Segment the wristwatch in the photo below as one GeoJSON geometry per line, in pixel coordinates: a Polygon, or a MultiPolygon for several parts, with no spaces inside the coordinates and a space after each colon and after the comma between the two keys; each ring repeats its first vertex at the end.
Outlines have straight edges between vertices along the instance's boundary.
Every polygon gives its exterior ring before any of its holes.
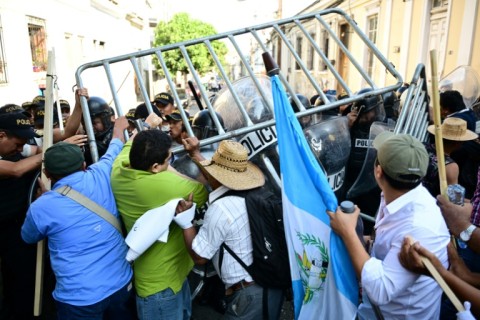
{"type": "Polygon", "coordinates": [[[476,226],[472,224],[468,227],[468,228],[460,233],[459,237],[462,241],[467,242],[469,241],[473,233],[476,228],[476,226]]]}

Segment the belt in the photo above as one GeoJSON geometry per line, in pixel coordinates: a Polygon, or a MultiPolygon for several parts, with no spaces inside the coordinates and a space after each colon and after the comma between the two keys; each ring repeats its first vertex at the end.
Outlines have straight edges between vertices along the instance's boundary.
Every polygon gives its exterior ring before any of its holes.
{"type": "Polygon", "coordinates": [[[250,286],[254,285],[256,283],[253,281],[250,282],[243,280],[239,282],[238,282],[235,284],[226,289],[225,293],[225,297],[226,296],[232,295],[235,292],[243,289],[250,286]]]}

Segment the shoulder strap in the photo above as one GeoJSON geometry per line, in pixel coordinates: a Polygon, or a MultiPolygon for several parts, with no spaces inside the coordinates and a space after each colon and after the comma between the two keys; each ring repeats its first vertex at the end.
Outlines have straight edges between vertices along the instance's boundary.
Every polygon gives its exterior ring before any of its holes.
{"type": "Polygon", "coordinates": [[[245,198],[247,194],[247,191],[227,190],[229,191],[227,191],[215,199],[209,204],[211,204],[220,199],[229,196],[237,196],[245,198]]]}
{"type": "Polygon", "coordinates": [[[111,224],[119,233],[123,235],[120,223],[118,219],[110,212],[103,207],[98,204],[82,194],[71,188],[71,187],[67,185],[53,190],[64,196],[66,196],[73,200],[82,205],[102,218],[111,224]]]}

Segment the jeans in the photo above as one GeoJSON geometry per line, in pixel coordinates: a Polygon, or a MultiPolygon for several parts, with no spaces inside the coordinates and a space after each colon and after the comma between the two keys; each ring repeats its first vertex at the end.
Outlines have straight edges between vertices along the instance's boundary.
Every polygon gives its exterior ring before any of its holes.
{"type": "MultiPolygon", "coordinates": [[[[247,320],[254,319],[263,319],[263,288],[256,284],[234,292],[232,295],[226,297],[227,307],[224,319],[243,319],[247,320]]],[[[276,320],[280,318],[280,313],[284,298],[283,290],[272,289],[268,289],[268,315],[270,320],[276,320]]]]}
{"type": "Polygon", "coordinates": [[[57,301],[56,302],[58,320],[64,319],[69,320],[83,319],[96,320],[110,319],[113,320],[131,320],[135,319],[134,305],[134,296],[131,282],[130,282],[119,290],[108,297],[94,304],[85,306],[76,306],[57,301]]]}
{"type": "Polygon", "coordinates": [[[138,296],[136,297],[137,305],[137,315],[140,320],[164,320],[179,319],[189,320],[191,316],[191,295],[189,285],[187,280],[185,280],[180,291],[176,294],[169,288],[144,298],[138,296]]]}

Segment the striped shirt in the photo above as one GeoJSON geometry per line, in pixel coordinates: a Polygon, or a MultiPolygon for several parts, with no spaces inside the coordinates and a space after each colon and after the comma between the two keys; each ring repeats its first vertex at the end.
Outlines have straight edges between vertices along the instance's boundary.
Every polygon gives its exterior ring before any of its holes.
{"type": "Polygon", "coordinates": [[[471,222],[473,224],[477,226],[478,227],[480,227],[480,167],[479,167],[477,175],[477,184],[475,192],[471,200],[472,207],[471,222]]]}
{"type": "Polygon", "coordinates": [[[204,222],[197,235],[192,242],[192,249],[200,256],[206,259],[213,259],[214,268],[220,276],[223,282],[227,288],[238,282],[243,280],[252,281],[251,277],[243,267],[225,250],[224,251],[221,273],[219,270],[219,252],[220,246],[224,243],[229,246],[246,265],[250,265],[253,262],[251,234],[245,202],[244,198],[236,196],[228,196],[214,201],[230,189],[222,186],[209,194],[209,206],[204,218],[204,222]]]}

